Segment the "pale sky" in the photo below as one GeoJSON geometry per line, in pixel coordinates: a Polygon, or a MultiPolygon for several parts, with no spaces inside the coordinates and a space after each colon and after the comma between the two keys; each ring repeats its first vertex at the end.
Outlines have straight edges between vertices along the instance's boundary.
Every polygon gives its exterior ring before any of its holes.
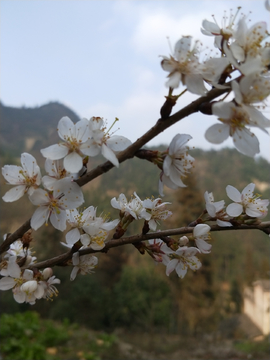
{"type": "MultiPolygon", "coordinates": [[[[118,135],[123,135],[134,141],[155,124],[167,90],[165,84],[167,75],[160,66],[160,55],[171,55],[169,41],[173,47],[176,41],[184,35],[190,35],[202,42],[204,49],[213,48],[213,38],[202,35],[200,31],[202,19],[212,20],[212,13],[220,25],[225,10],[229,15],[231,8],[234,14],[238,6],[242,7],[241,12],[249,16],[251,25],[259,21],[267,21],[269,30],[269,13],[265,9],[263,0],[238,1],[220,0],[121,0],[1,0],[1,100],[4,105],[33,107],[43,105],[51,101],[58,101],[68,106],[81,117],[99,116],[105,118],[110,125],[116,117],[120,118],[118,135]]],[[[217,122],[215,117],[195,114],[175,125],[154,139],[149,145],[168,144],[176,133],[188,133],[193,137],[189,146],[206,149],[217,149],[227,146],[233,147],[231,138],[219,146],[208,143],[204,138],[205,129],[217,122]]],[[[261,142],[261,155],[270,161],[270,137],[259,130],[251,128],[261,142]]],[[[175,107],[175,112],[197,97],[186,93],[175,107]]],[[[185,88],[181,87],[175,93],[179,93],[185,88]]],[[[264,114],[269,116],[269,108],[264,114]]]]}

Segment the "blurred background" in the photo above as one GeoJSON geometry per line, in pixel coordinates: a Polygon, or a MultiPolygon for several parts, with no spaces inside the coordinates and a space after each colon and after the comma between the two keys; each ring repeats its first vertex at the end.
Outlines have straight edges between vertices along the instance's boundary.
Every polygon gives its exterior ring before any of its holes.
{"type": "MultiPolygon", "coordinates": [[[[157,266],[148,255],[142,255],[131,245],[110,250],[107,254],[101,254],[95,274],[77,277],[72,284],[69,279],[71,268],[54,268],[54,274],[61,279],[58,297],[52,302],[41,300],[34,305],[17,304],[9,292],[1,292],[1,350],[3,359],[66,359],[174,359],[201,358],[214,359],[245,358],[249,355],[267,359],[269,347],[267,335],[269,331],[269,237],[253,230],[237,232],[213,233],[212,254],[199,256],[203,267],[194,274],[191,270],[182,281],[174,273],[168,278],[162,265],[157,266]]],[[[31,153],[37,160],[44,174],[44,160],[39,150],[59,141],[56,128],[61,116],[69,116],[75,123],[83,117],[102,116],[111,124],[116,116],[120,119],[118,134],[126,136],[133,141],[156,123],[167,91],[164,86],[166,73],[161,69],[159,55],[171,54],[167,36],[172,45],[183,35],[191,35],[202,40],[206,48],[212,44],[212,38],[203,37],[200,33],[201,21],[215,14],[217,22],[221,23],[224,10],[235,13],[237,5],[254,22],[268,19],[262,1],[59,1],[9,1],[1,0],[1,149],[0,156],[1,164],[20,164],[20,154],[25,151],[31,153]]],[[[182,121],[151,142],[151,149],[165,149],[176,132],[189,133],[193,136],[191,154],[196,160],[194,169],[185,182],[188,186],[177,191],[165,190],[164,201],[171,201],[172,217],[162,224],[162,229],[189,225],[204,209],[204,191],[213,192],[216,201],[223,199],[229,204],[225,189],[228,183],[241,191],[250,182],[256,183],[256,191],[264,198],[270,198],[269,169],[269,138],[263,133],[256,133],[261,141],[261,154],[254,159],[242,155],[232,148],[231,140],[215,148],[204,140],[204,131],[217,120],[198,114],[182,121]]],[[[98,207],[97,214],[108,213],[113,220],[119,215],[110,205],[110,199],[124,192],[128,198],[135,190],[142,199],[152,196],[158,197],[158,183],[159,171],[155,166],[133,158],[84,187],[85,205],[98,207]]],[[[16,229],[33,214],[34,206],[24,198],[14,203],[1,204],[1,236],[16,229]]],[[[65,250],[59,242],[64,240],[63,234],[49,227],[41,227],[34,235],[33,247],[40,261],[65,250]]],[[[186,93],[176,106],[175,111],[188,104],[194,97],[186,93]]],[[[90,159],[88,169],[93,168],[105,160],[100,157],[90,159]]],[[[128,234],[141,232],[142,223],[133,223],[128,234]]],[[[9,189],[1,177],[1,197],[9,189]]]]}

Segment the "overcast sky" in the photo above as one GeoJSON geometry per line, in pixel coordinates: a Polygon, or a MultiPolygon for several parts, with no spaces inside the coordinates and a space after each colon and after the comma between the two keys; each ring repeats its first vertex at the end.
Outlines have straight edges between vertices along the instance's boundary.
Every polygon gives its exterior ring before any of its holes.
{"type": "MultiPolygon", "coordinates": [[[[189,35],[201,40],[205,49],[212,48],[213,38],[204,36],[200,32],[202,19],[212,20],[212,13],[220,24],[225,11],[236,10],[237,6],[242,6],[241,12],[248,14],[252,24],[258,21],[269,21],[269,13],[265,9],[263,0],[244,1],[196,0],[133,0],[17,0],[0,0],[1,8],[1,100],[4,105],[33,107],[43,105],[51,101],[58,101],[68,106],[81,117],[101,116],[107,119],[109,124],[118,116],[120,129],[117,134],[126,136],[134,141],[152,126],[159,117],[159,111],[168,90],[164,86],[167,74],[161,68],[159,55],[167,55],[171,54],[168,37],[172,46],[182,35],[189,35]]],[[[151,144],[169,143],[175,133],[189,133],[193,138],[189,145],[205,149],[233,146],[231,138],[218,147],[210,144],[204,138],[205,129],[216,122],[215,117],[195,114],[175,125],[157,137],[151,144]]],[[[253,128],[261,143],[261,155],[270,160],[270,147],[269,136],[253,128]]],[[[197,97],[186,93],[174,109],[178,110],[197,97]]]]}

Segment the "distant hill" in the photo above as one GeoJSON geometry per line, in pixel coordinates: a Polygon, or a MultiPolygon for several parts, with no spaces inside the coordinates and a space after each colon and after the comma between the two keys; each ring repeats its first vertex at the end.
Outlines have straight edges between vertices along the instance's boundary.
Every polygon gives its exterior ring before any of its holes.
{"type": "Polygon", "coordinates": [[[51,102],[42,106],[31,108],[22,107],[20,108],[6,106],[0,103],[1,133],[0,131],[1,151],[2,154],[7,152],[17,157],[23,151],[28,151],[35,155],[35,152],[40,150],[40,148],[48,146],[48,141],[49,139],[51,144],[59,141],[59,138],[56,129],[59,120],[64,116],[68,116],[72,121],[76,122],[80,120],[80,119],[76,113],[61,103],[55,102],[51,102]]]}

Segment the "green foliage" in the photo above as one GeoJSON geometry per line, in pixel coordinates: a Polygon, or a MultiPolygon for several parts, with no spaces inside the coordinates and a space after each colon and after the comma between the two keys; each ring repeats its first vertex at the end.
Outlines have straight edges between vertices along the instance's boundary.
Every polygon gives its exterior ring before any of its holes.
{"type": "Polygon", "coordinates": [[[172,296],[169,286],[159,274],[152,268],[147,269],[143,268],[125,267],[123,270],[120,280],[115,286],[114,291],[113,301],[116,305],[114,313],[114,321],[116,326],[124,326],[130,328],[138,328],[148,330],[158,327],[168,328],[170,323],[172,304],[173,303],[172,296]]]}
{"type": "Polygon", "coordinates": [[[23,359],[28,360],[45,360],[54,359],[54,357],[50,357],[46,352],[46,347],[51,346],[55,346],[64,343],[68,340],[69,336],[65,326],[56,324],[49,320],[42,320],[36,312],[26,311],[28,312],[13,314],[15,315],[5,314],[1,315],[1,326],[0,331],[1,341],[0,348],[5,360],[19,360],[23,359]]]}

